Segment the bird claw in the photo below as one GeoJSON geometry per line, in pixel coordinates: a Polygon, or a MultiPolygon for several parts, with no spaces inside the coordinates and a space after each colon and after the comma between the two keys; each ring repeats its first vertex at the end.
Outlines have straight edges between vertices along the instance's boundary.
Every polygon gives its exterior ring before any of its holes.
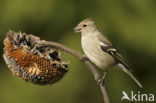
{"type": "Polygon", "coordinates": [[[98,81],[98,85],[103,85],[104,81],[103,77],[101,78],[99,78],[98,81]]]}
{"type": "Polygon", "coordinates": [[[99,78],[98,79],[98,83],[99,85],[103,85],[104,84],[104,80],[106,76],[107,72],[108,71],[105,71],[103,76],[99,78]]]}
{"type": "Polygon", "coordinates": [[[81,60],[83,62],[88,61],[90,59],[88,57],[84,56],[83,57],[81,60]]]}

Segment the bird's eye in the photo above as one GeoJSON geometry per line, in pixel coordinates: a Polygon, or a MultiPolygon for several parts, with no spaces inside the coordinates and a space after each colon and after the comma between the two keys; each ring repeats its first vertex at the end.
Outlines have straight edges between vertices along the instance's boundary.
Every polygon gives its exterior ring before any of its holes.
{"type": "Polygon", "coordinates": [[[86,27],[88,25],[84,24],[83,27],[86,27]]]}

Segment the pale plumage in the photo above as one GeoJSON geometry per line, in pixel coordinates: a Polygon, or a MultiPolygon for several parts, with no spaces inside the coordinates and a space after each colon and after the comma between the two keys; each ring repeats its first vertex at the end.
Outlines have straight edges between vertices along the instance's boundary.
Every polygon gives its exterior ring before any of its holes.
{"type": "Polygon", "coordinates": [[[99,32],[93,20],[91,19],[86,19],[78,24],[78,26],[74,28],[75,32],[81,32],[82,36],[81,41],[82,47],[85,54],[89,59],[99,67],[102,69],[107,69],[113,66],[118,65],[121,69],[122,70],[131,76],[136,83],[141,87],[143,86],[138,82],[138,81],[131,73],[128,66],[124,61],[121,56],[117,51],[112,45],[112,44],[103,34],[99,32]]]}
{"type": "Polygon", "coordinates": [[[103,43],[99,41],[96,35],[98,35],[100,34],[96,33],[98,34],[94,33],[95,35],[91,35],[89,34],[82,36],[81,41],[82,47],[84,51],[84,52],[89,59],[99,67],[103,69],[108,69],[108,67],[110,67],[114,65],[115,65],[115,61],[113,57],[107,53],[105,51],[104,53],[100,46],[100,43],[103,43]]]}

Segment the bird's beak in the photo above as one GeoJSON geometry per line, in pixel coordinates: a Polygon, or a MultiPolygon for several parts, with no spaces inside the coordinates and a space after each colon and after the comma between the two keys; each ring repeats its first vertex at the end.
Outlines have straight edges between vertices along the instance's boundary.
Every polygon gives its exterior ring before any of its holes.
{"type": "Polygon", "coordinates": [[[77,32],[81,32],[83,30],[81,28],[77,26],[77,27],[74,28],[74,31],[77,32]]]}

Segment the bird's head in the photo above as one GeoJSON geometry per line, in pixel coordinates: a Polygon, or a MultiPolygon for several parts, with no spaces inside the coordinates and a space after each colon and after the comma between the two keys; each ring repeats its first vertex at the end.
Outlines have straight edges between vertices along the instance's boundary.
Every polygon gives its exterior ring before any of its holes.
{"type": "Polygon", "coordinates": [[[75,32],[81,32],[83,34],[89,33],[95,31],[97,29],[95,23],[92,19],[93,18],[88,18],[90,19],[87,19],[79,23],[74,29],[75,32]]]}

